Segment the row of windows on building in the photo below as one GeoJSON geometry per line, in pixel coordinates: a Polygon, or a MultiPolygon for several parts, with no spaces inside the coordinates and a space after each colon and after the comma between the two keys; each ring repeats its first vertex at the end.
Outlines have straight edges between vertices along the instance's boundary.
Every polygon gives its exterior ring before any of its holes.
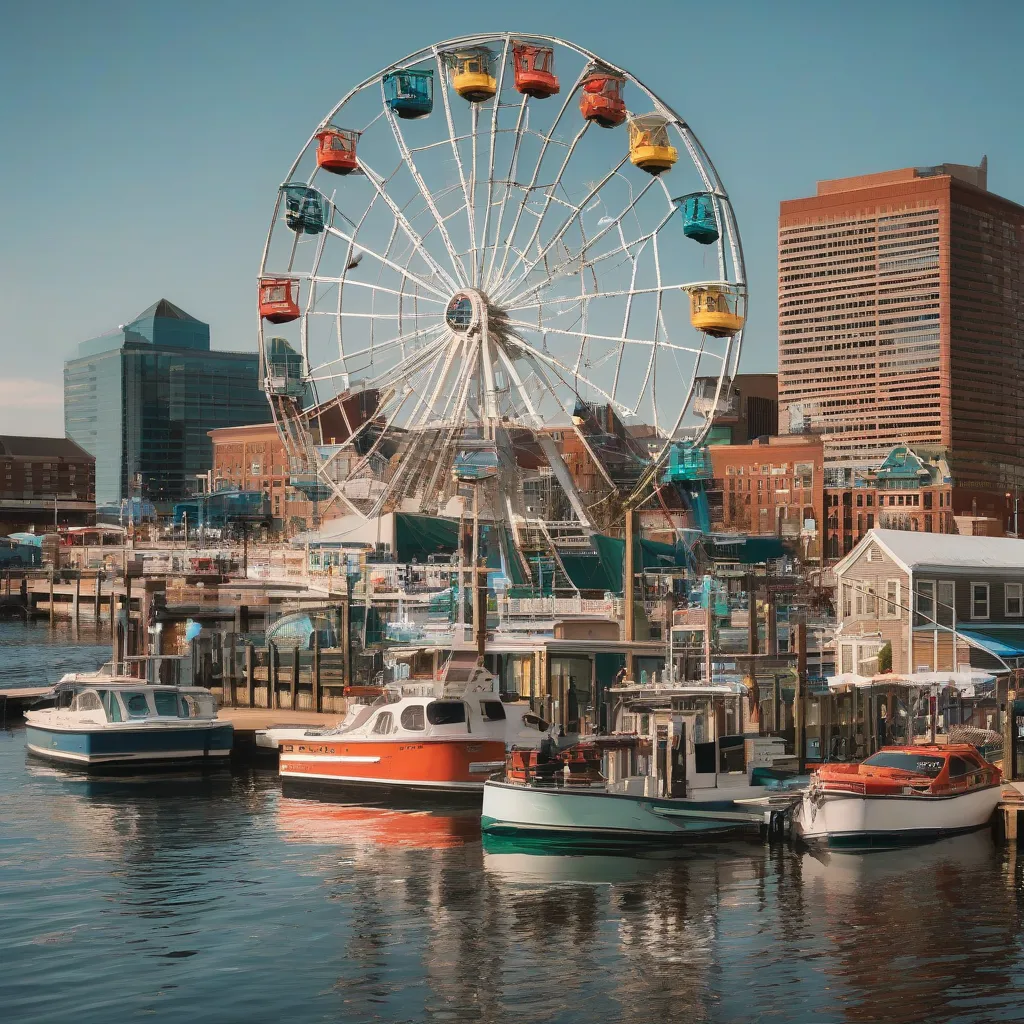
{"type": "MultiPolygon", "coordinates": [[[[907,610],[901,600],[902,583],[897,579],[885,580],[884,593],[876,593],[876,585],[842,584],[842,615],[844,619],[869,618],[901,619],[907,610]]],[[[914,598],[915,626],[933,625],[951,627],[955,624],[955,583],[951,581],[918,580],[916,584],[914,598]]],[[[992,617],[993,606],[991,585],[986,582],[969,582],[970,616],[972,620],[986,620],[992,617]]],[[[1004,583],[1003,588],[1003,616],[1007,618],[1024,618],[1024,583],[1004,583]]]]}
{"type": "MultiPolygon", "coordinates": [[[[878,506],[918,506],[928,509],[933,508],[933,495],[937,496],[936,508],[949,507],[951,503],[951,493],[942,491],[936,492],[926,491],[921,494],[877,494],[878,506]]],[[[831,507],[856,505],[857,508],[874,507],[876,495],[873,491],[851,495],[848,491],[841,496],[835,493],[827,494],[827,505],[831,507]]],[[[880,489],[885,489],[887,482],[883,481],[878,485],[880,489]]],[[[905,489],[906,485],[901,482],[901,486],[905,489]]]]}

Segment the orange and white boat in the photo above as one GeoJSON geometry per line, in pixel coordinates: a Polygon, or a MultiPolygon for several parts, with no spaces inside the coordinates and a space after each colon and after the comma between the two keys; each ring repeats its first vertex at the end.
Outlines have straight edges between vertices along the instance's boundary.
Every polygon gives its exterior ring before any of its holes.
{"type": "Polygon", "coordinates": [[[539,746],[551,727],[532,712],[527,702],[504,703],[499,696],[496,677],[474,663],[471,668],[453,656],[443,680],[392,684],[373,704],[356,708],[337,729],[300,735],[281,735],[279,768],[283,795],[333,800],[389,803],[436,802],[438,798],[479,802],[487,776],[503,769],[508,746],[539,746]]]}
{"type": "Polygon", "coordinates": [[[986,827],[999,802],[1001,793],[1000,770],[983,759],[974,746],[967,744],[932,745],[886,746],[859,764],[826,764],[817,770],[794,813],[793,823],[796,833],[808,843],[825,843],[831,847],[859,848],[920,842],[986,827]]]}

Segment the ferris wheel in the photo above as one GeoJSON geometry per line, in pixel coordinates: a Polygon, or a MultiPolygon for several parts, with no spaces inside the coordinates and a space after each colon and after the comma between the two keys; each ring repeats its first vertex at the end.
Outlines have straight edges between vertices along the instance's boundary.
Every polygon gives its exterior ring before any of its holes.
{"type": "Polygon", "coordinates": [[[687,122],[630,73],[565,40],[505,33],[451,39],[412,54],[354,87],[317,126],[280,187],[259,273],[261,377],[290,460],[291,483],[313,499],[368,517],[395,510],[449,514],[466,481],[487,481],[490,514],[510,523],[537,512],[523,492],[530,479],[556,480],[569,514],[589,529],[595,502],[636,482],[638,467],[657,465],[682,433],[699,443],[710,424],[692,412],[698,381],[712,408],[737,369],[747,299],[742,252],[732,206],[712,163],[687,122]],[[566,446],[587,459],[587,480],[566,465],[566,446]]]}

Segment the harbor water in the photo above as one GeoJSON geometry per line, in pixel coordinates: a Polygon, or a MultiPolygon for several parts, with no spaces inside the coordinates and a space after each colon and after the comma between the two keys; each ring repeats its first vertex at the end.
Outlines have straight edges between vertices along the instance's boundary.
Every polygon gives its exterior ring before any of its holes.
{"type": "MultiPolygon", "coordinates": [[[[823,856],[748,841],[705,845],[669,856],[564,856],[482,843],[475,815],[414,814],[283,799],[273,772],[91,781],[26,759],[23,727],[6,725],[0,743],[0,1021],[88,1024],[139,1020],[209,1022],[456,1021],[741,1021],[888,1022],[1020,1020],[1024,1001],[1024,868],[1013,848],[999,849],[984,832],[905,851],[823,856]]],[[[91,668],[104,661],[103,637],[0,623],[0,686],[40,685],[72,667],[91,668]]]]}

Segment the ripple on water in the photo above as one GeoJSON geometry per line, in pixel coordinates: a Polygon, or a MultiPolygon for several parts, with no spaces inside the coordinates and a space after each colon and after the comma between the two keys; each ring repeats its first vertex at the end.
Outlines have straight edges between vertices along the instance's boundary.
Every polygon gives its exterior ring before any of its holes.
{"type": "Polygon", "coordinates": [[[1014,852],[997,851],[984,833],[910,851],[819,857],[752,844],[719,844],[669,857],[550,856],[482,845],[474,818],[331,807],[280,798],[275,777],[264,773],[160,784],[88,783],[63,773],[26,767],[23,730],[0,735],[0,954],[2,1019],[27,1024],[100,1024],[143,1017],[167,1022],[305,1021],[649,1021],[981,1022],[1018,1020],[1024,996],[1022,928],[1024,868],[1014,852]]]}

